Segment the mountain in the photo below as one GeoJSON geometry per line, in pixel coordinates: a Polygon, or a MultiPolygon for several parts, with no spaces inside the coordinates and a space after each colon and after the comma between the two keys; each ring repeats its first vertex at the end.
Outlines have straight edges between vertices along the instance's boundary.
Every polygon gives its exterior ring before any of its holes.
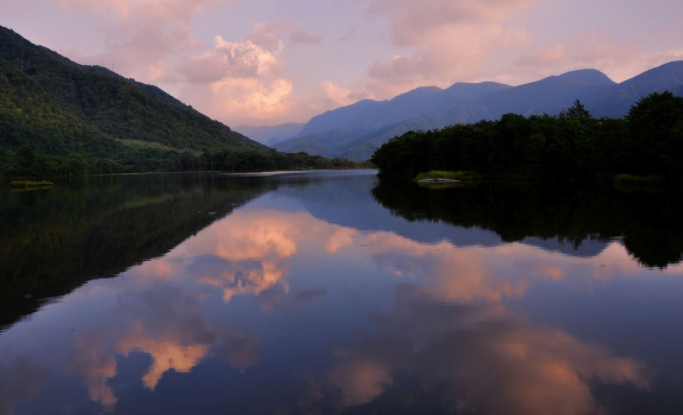
{"type": "Polygon", "coordinates": [[[241,126],[235,127],[235,130],[258,142],[272,147],[277,143],[293,137],[299,134],[303,128],[305,124],[301,123],[286,123],[281,125],[257,127],[251,126],[241,126]]]}
{"type": "Polygon", "coordinates": [[[683,61],[670,63],[646,72],[620,84],[614,82],[602,72],[590,69],[574,71],[514,87],[490,82],[476,84],[458,83],[446,89],[431,87],[420,88],[398,96],[391,100],[381,102],[368,100],[326,112],[311,119],[302,129],[298,136],[275,145],[276,150],[290,152],[303,151],[330,157],[342,157],[358,161],[368,159],[376,149],[393,137],[411,130],[426,130],[442,128],[449,125],[497,119],[507,113],[516,113],[525,115],[556,114],[569,107],[578,99],[596,116],[620,117],[625,115],[633,104],[641,98],[654,92],[669,90],[683,97],[683,61]]]}
{"type": "Polygon", "coordinates": [[[35,45],[9,29],[0,26],[0,82],[2,89],[0,100],[0,153],[29,143],[39,152],[50,155],[62,156],[72,153],[93,157],[105,157],[121,161],[142,148],[162,152],[187,150],[196,153],[206,150],[270,153],[270,149],[245,137],[219,122],[209,118],[155,87],[127,79],[102,67],[80,65],[46,48],[35,45]]]}
{"type": "Polygon", "coordinates": [[[483,105],[458,105],[444,112],[424,115],[412,118],[402,122],[384,127],[374,132],[366,134],[354,140],[344,143],[339,148],[342,153],[330,152],[329,158],[336,156],[353,160],[366,160],[370,158],[376,149],[393,137],[399,136],[409,131],[428,130],[437,128],[441,128],[460,123],[466,123],[473,119],[481,119],[488,118],[488,111],[483,105]]]}
{"type": "Polygon", "coordinates": [[[379,102],[370,100],[366,100],[322,114],[313,118],[307,123],[299,134],[300,137],[335,130],[375,130],[384,126],[401,122],[414,117],[447,111],[455,105],[469,103],[473,100],[490,93],[511,88],[506,85],[488,82],[480,84],[471,84],[459,83],[445,90],[435,87],[422,87],[398,96],[391,100],[379,102]]]}
{"type": "Polygon", "coordinates": [[[47,154],[65,155],[71,153],[80,153],[100,157],[119,153],[125,150],[125,145],[92,126],[54,102],[46,91],[35,80],[0,57],[0,129],[0,150],[21,146],[27,144],[33,145],[38,151],[47,154]]]}
{"type": "Polygon", "coordinates": [[[625,115],[631,106],[641,98],[655,92],[673,91],[677,96],[683,96],[683,61],[678,61],[669,63],[645,72],[620,84],[609,96],[591,106],[591,110],[602,116],[615,117],[619,117],[625,115]]]}
{"type": "Polygon", "coordinates": [[[572,105],[577,98],[585,103],[593,102],[611,91],[616,84],[604,74],[596,70],[581,70],[566,73],[562,75],[549,77],[541,80],[505,90],[489,94],[480,99],[479,103],[489,108],[489,115],[492,119],[496,119],[506,113],[513,113],[525,115],[530,115],[546,113],[551,114],[556,114],[572,105]]]}

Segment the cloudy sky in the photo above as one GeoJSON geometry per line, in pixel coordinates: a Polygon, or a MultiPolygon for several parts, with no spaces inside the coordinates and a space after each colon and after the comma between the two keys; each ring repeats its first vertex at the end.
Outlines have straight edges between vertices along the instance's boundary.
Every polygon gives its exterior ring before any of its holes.
{"type": "Polygon", "coordinates": [[[664,62],[683,59],[682,0],[415,0],[0,0],[0,25],[11,28],[33,42],[51,48],[80,63],[104,65],[125,76],[157,85],[208,115],[231,125],[272,125],[290,121],[303,122],[321,112],[366,98],[385,99],[422,85],[448,86],[456,82],[498,81],[515,85],[578,68],[598,68],[619,82],[664,62]]]}

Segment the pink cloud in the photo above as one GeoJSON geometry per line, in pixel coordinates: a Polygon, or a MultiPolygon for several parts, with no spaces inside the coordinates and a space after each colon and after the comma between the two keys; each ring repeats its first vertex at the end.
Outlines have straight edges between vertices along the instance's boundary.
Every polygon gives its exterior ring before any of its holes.
{"type": "Polygon", "coordinates": [[[568,52],[567,45],[559,44],[553,47],[530,54],[521,56],[516,62],[517,65],[522,66],[531,67],[546,66],[556,64],[567,56],[568,52]]]}
{"type": "Polygon", "coordinates": [[[635,45],[620,45],[613,39],[597,31],[573,35],[554,45],[532,46],[523,54],[516,59],[509,71],[510,76],[519,79],[535,80],[541,77],[578,69],[592,68],[606,72],[615,81],[620,82],[649,69],[671,61],[683,59],[683,48],[659,51],[654,53],[645,53],[635,45]]]}
{"type": "Polygon", "coordinates": [[[114,65],[117,72],[149,82],[164,78],[165,59],[198,46],[198,42],[190,36],[190,25],[199,12],[226,4],[233,0],[57,0],[61,7],[78,9],[91,15],[99,21],[106,40],[104,52],[83,58],[84,63],[95,64],[114,65]]]}
{"type": "Polygon", "coordinates": [[[272,47],[271,42],[277,42],[282,43],[281,38],[286,38],[293,43],[302,44],[316,44],[321,42],[322,38],[321,36],[308,30],[300,28],[289,19],[280,19],[275,21],[255,23],[253,27],[252,32],[248,37],[257,43],[267,47],[272,47]]]}
{"type": "Polygon", "coordinates": [[[333,82],[329,81],[324,81],[321,86],[327,98],[336,106],[345,106],[357,101],[354,96],[353,91],[341,87],[333,82]]]}
{"type": "Polygon", "coordinates": [[[186,64],[180,67],[179,71],[190,83],[210,83],[219,81],[225,78],[248,78],[271,77],[275,76],[282,70],[284,62],[278,59],[284,45],[277,39],[257,40],[260,44],[255,43],[250,37],[241,42],[232,42],[224,40],[221,36],[216,36],[214,49],[197,56],[192,56],[186,64]]]}
{"type": "Polygon", "coordinates": [[[296,43],[316,44],[321,42],[322,40],[321,36],[315,33],[305,30],[295,30],[290,33],[290,40],[296,43]]]}
{"type": "Polygon", "coordinates": [[[375,0],[370,4],[369,11],[370,15],[383,15],[388,17],[391,24],[393,41],[398,46],[414,46],[422,44],[437,36],[445,28],[451,28],[459,25],[477,23],[504,22],[510,15],[521,7],[537,0],[423,0],[419,1],[409,0],[375,0]]]}
{"type": "Polygon", "coordinates": [[[524,28],[509,28],[497,23],[486,23],[484,24],[466,24],[445,28],[426,45],[419,48],[409,56],[395,56],[392,60],[384,62],[375,62],[368,71],[371,80],[367,87],[379,97],[388,98],[419,86],[432,85],[446,87],[456,82],[482,80],[487,60],[496,53],[504,49],[522,47],[530,42],[524,28]]]}
{"type": "Polygon", "coordinates": [[[238,41],[230,41],[216,35],[214,47],[200,54],[191,56],[182,64],[178,66],[178,71],[188,85],[181,89],[180,97],[211,117],[221,120],[229,124],[254,124],[304,121],[325,110],[354,102],[357,95],[330,82],[322,82],[318,93],[303,96],[296,94],[294,82],[282,76],[288,64],[283,56],[288,42],[310,44],[320,41],[320,37],[314,33],[300,29],[288,19],[254,23],[250,32],[238,41]]]}
{"type": "Polygon", "coordinates": [[[0,5],[0,14],[4,16],[12,15],[21,13],[26,10],[24,6],[21,1],[15,0],[7,0],[5,3],[0,5]]]}

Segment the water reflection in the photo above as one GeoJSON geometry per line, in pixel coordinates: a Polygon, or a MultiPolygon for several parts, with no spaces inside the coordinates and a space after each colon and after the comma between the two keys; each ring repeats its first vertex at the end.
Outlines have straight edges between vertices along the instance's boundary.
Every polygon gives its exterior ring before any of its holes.
{"type": "MultiPolygon", "coordinates": [[[[459,228],[442,222],[424,223],[401,220],[373,202],[370,191],[376,183],[373,175],[334,175],[330,176],[263,178],[254,185],[246,178],[223,179],[176,206],[190,217],[199,211],[195,198],[213,200],[217,215],[201,212],[203,225],[166,253],[129,266],[115,278],[91,281],[0,333],[0,414],[109,413],[236,413],[337,414],[345,413],[568,414],[627,413],[634,408],[654,408],[659,413],[673,413],[680,400],[682,366],[675,355],[662,356],[668,365],[653,357],[654,344],[630,348],[616,338],[594,334],[631,321],[615,312],[636,298],[668,305],[664,310],[652,306],[642,310],[647,325],[681,307],[680,295],[663,296],[683,290],[683,265],[671,263],[659,269],[645,269],[620,241],[605,237],[590,254],[570,255],[572,248],[544,249],[541,243],[505,243],[486,230],[459,228]],[[561,300],[612,316],[608,326],[601,326],[597,314],[586,313],[578,329],[566,321],[577,313],[556,308],[561,300]],[[604,301],[604,294],[619,292],[621,299],[604,301]]],[[[678,334],[668,340],[677,346],[683,343],[678,334]]],[[[119,226],[126,226],[125,215],[118,215],[119,226]]]]}
{"type": "Polygon", "coordinates": [[[190,236],[247,201],[274,187],[267,182],[217,180],[199,176],[169,176],[97,177],[82,181],[61,183],[53,189],[39,192],[9,193],[0,196],[0,328],[37,308],[40,300],[65,294],[90,279],[115,276],[130,266],[152,257],[162,255],[190,236]]]}
{"type": "Polygon", "coordinates": [[[504,241],[511,242],[533,239],[542,244],[544,240],[550,239],[549,246],[558,246],[553,240],[565,241],[576,253],[583,244],[594,242],[609,242],[617,236],[631,254],[642,264],[653,267],[663,267],[683,261],[683,217],[679,212],[683,211],[683,198],[677,190],[655,193],[626,193],[607,188],[573,188],[569,185],[562,186],[535,184],[484,184],[479,186],[434,191],[420,186],[382,182],[371,191],[376,200],[395,214],[412,221],[441,221],[462,227],[476,227],[495,231],[504,241]]]}
{"type": "Polygon", "coordinates": [[[406,286],[399,289],[397,311],[378,325],[378,333],[355,349],[346,350],[330,373],[330,382],[341,391],[341,402],[345,407],[369,403],[392,387],[397,374],[405,373],[416,379],[421,389],[432,392],[444,405],[443,410],[449,413],[525,414],[536,415],[560,412],[566,414],[585,414],[598,412],[598,404],[593,396],[590,385],[594,381],[617,384],[628,383],[643,389],[649,388],[649,378],[645,364],[636,359],[615,357],[607,348],[582,342],[560,330],[536,327],[512,315],[505,308],[487,305],[460,305],[431,301],[414,287],[406,286]]]}

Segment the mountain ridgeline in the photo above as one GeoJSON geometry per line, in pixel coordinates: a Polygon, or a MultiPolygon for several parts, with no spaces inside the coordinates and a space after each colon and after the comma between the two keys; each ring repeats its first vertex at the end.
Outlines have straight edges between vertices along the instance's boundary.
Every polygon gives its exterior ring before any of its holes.
{"type": "Polygon", "coordinates": [[[439,129],[458,124],[467,124],[485,120],[496,120],[509,113],[527,116],[544,114],[555,115],[568,108],[577,100],[581,101],[594,117],[624,117],[632,105],[645,96],[655,92],[670,91],[679,96],[683,96],[683,60],[658,67],[619,84],[614,82],[598,70],[578,70],[516,87],[490,82],[473,84],[458,83],[447,89],[432,87],[419,88],[387,101],[380,102],[367,100],[324,113],[311,119],[297,136],[275,145],[277,150],[292,152],[304,151],[329,157],[343,157],[358,161],[369,159],[375,150],[392,138],[410,131],[439,129]]]}
{"type": "Polygon", "coordinates": [[[332,162],[323,158],[279,153],[236,132],[219,122],[207,117],[156,87],[125,78],[103,67],[79,65],[48,49],[33,44],[11,30],[0,27],[0,147],[0,175],[21,176],[149,171],[183,171],[212,170],[221,167],[237,170],[285,169],[315,167],[333,167],[332,162]]]}

